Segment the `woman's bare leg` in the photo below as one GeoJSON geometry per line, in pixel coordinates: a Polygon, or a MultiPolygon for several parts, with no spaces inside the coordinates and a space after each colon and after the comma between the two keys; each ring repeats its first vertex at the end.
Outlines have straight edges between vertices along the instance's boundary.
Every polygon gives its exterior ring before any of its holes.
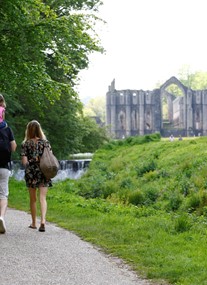
{"type": "Polygon", "coordinates": [[[40,202],[41,218],[41,224],[45,224],[46,220],[47,206],[46,196],[47,194],[48,188],[46,187],[39,187],[40,202]]]}
{"type": "Polygon", "coordinates": [[[31,226],[34,227],[36,227],[36,189],[32,188],[29,188],[30,200],[30,208],[31,212],[32,222],[31,226]]]}

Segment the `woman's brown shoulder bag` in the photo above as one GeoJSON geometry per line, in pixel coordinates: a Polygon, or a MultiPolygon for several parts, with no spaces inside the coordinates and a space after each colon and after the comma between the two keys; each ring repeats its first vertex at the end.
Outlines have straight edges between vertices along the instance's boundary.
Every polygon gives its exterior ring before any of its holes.
{"type": "Polygon", "coordinates": [[[57,159],[48,145],[47,147],[44,143],[44,148],[42,156],[40,158],[40,168],[43,173],[47,179],[49,179],[54,178],[57,174],[60,167],[59,163],[57,159]]]}

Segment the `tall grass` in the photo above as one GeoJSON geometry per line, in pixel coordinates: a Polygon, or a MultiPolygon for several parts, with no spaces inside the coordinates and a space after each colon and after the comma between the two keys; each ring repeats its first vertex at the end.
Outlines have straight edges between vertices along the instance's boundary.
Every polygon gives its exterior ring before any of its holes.
{"type": "Polygon", "coordinates": [[[170,142],[165,140],[146,142],[146,139],[139,140],[136,145],[136,140],[132,143],[132,138],[122,141],[107,145],[95,154],[90,166],[90,170],[86,174],[77,184],[79,194],[85,197],[96,197],[105,198],[116,197],[137,205],[143,205],[152,204],[157,208],[164,210],[180,210],[188,212],[196,212],[202,214],[203,208],[207,206],[207,200],[204,198],[207,194],[207,179],[205,173],[207,173],[207,151],[206,146],[207,142],[207,138],[194,138],[187,140],[170,142]],[[155,195],[149,195],[152,191],[155,195]],[[135,199],[138,194],[139,198],[135,199]]]}

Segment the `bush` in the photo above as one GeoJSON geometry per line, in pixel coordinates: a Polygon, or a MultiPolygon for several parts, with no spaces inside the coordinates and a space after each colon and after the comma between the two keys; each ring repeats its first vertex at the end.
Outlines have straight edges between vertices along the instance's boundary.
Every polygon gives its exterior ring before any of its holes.
{"type": "Polygon", "coordinates": [[[103,195],[103,188],[105,184],[105,178],[99,174],[100,175],[96,174],[98,175],[91,176],[86,179],[83,179],[77,182],[78,189],[77,193],[82,196],[86,198],[91,198],[102,197],[103,195]]]}
{"type": "Polygon", "coordinates": [[[141,136],[132,136],[128,137],[125,139],[119,139],[110,141],[110,142],[103,145],[102,149],[112,150],[113,149],[117,146],[128,146],[144,144],[150,142],[155,141],[153,142],[160,141],[161,139],[161,135],[158,133],[154,133],[156,134],[152,134],[141,136]]]}
{"type": "Polygon", "coordinates": [[[136,173],[137,171],[137,176],[140,177],[141,177],[146,173],[152,171],[154,171],[156,168],[156,163],[152,160],[153,161],[148,161],[143,163],[143,164],[140,165],[135,167],[136,173]]]}
{"type": "Polygon", "coordinates": [[[134,205],[140,205],[144,203],[144,197],[143,193],[139,190],[135,190],[137,191],[134,191],[129,194],[128,195],[128,202],[134,205]]]}
{"type": "Polygon", "coordinates": [[[155,203],[159,196],[159,190],[155,188],[149,188],[144,191],[145,200],[144,204],[145,202],[145,205],[149,205],[153,203],[155,203]]]}
{"type": "Polygon", "coordinates": [[[130,189],[131,188],[133,184],[130,178],[126,178],[122,180],[120,186],[120,188],[125,188],[130,189]]]}
{"type": "Polygon", "coordinates": [[[187,214],[182,214],[178,216],[175,220],[175,231],[178,232],[184,232],[190,230],[191,226],[192,228],[192,223],[187,214]]]}
{"type": "Polygon", "coordinates": [[[194,193],[192,194],[190,195],[192,196],[188,197],[188,199],[186,201],[186,207],[189,213],[190,212],[194,212],[200,205],[200,198],[198,193],[194,193]]]}
{"type": "Polygon", "coordinates": [[[150,169],[150,171],[144,174],[144,180],[147,181],[152,181],[158,178],[159,178],[159,174],[155,171],[151,171],[150,169]]]}
{"type": "Polygon", "coordinates": [[[175,191],[173,192],[171,192],[171,193],[168,197],[167,210],[174,211],[178,210],[181,205],[183,201],[183,197],[179,192],[175,191]]]}

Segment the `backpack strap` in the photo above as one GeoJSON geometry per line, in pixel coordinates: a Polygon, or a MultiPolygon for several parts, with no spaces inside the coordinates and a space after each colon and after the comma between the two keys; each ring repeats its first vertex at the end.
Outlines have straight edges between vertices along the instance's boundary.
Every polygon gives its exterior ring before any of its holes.
{"type": "Polygon", "coordinates": [[[0,130],[0,164],[3,168],[4,167],[8,166],[8,170],[9,168],[11,171],[12,166],[11,168],[11,147],[9,138],[8,133],[4,131],[7,127],[7,126],[1,129],[0,130]]]}

